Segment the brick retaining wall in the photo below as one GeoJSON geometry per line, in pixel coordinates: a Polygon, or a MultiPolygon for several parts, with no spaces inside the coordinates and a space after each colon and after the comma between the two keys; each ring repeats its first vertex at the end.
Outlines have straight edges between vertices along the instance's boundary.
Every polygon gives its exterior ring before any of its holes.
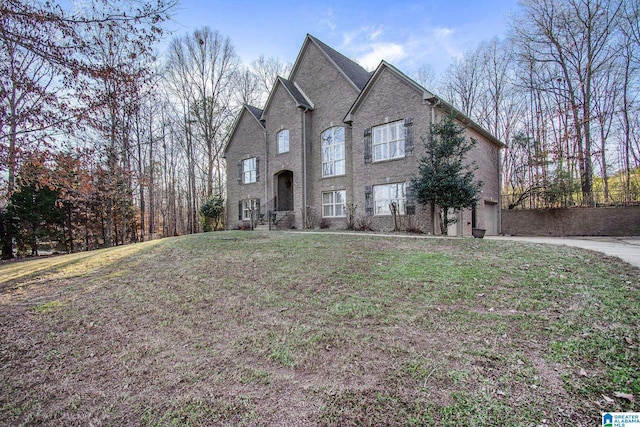
{"type": "Polygon", "coordinates": [[[573,208],[563,209],[523,210],[502,210],[502,232],[506,235],[539,236],[623,236],[640,235],[640,206],[629,206],[625,207],[573,208]]]}

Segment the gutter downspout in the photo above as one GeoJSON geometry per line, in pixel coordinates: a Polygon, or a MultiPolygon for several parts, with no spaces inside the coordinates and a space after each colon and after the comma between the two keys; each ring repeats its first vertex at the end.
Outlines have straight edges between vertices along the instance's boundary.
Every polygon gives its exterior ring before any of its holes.
{"type": "MultiPolygon", "coordinates": [[[[433,235],[436,235],[436,229],[440,227],[438,227],[439,223],[436,219],[436,214],[435,203],[432,201],[430,204],[430,212],[432,220],[431,223],[431,230],[433,235]]],[[[431,103],[431,107],[430,128],[435,122],[435,107],[439,104],[440,100],[434,97],[432,98],[433,102],[431,103]]]]}
{"type": "Polygon", "coordinates": [[[262,213],[262,216],[266,214],[269,226],[269,230],[271,229],[270,212],[269,204],[268,191],[269,169],[269,160],[268,141],[266,127],[264,131],[265,154],[264,159],[265,157],[264,176],[264,195],[265,205],[267,209],[267,213],[262,213]]]}
{"type": "Polygon", "coordinates": [[[305,107],[303,110],[301,107],[302,121],[302,136],[303,158],[302,172],[303,174],[303,229],[307,229],[307,160],[306,127],[306,114],[309,109],[305,107]]]}
{"type": "Polygon", "coordinates": [[[497,233],[498,235],[502,235],[502,176],[501,172],[502,162],[502,157],[501,155],[502,151],[499,147],[497,153],[497,159],[498,165],[497,163],[498,179],[498,207],[497,218],[498,216],[497,233]]]}

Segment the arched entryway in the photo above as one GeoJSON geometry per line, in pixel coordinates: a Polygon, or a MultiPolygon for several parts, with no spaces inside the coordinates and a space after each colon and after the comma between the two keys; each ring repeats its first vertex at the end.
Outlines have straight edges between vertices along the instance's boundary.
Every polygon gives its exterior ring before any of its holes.
{"type": "Polygon", "coordinates": [[[275,211],[292,211],[294,208],[294,202],[293,191],[294,185],[293,176],[293,172],[289,170],[284,170],[277,173],[274,180],[275,187],[274,192],[276,196],[275,203],[275,211]]]}

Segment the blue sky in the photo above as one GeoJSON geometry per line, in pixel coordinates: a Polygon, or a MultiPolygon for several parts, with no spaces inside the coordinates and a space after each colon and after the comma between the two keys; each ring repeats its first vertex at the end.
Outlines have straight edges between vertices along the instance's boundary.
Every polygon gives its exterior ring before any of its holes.
{"type": "Polygon", "coordinates": [[[174,36],[186,34],[206,25],[229,38],[242,60],[248,63],[262,55],[291,62],[295,60],[306,34],[310,33],[371,71],[383,58],[410,75],[421,65],[430,64],[439,74],[458,56],[475,47],[482,41],[505,36],[507,32],[506,19],[517,8],[517,0],[383,1],[378,0],[341,2],[337,1],[266,1],[182,0],[170,28],[174,36]]]}

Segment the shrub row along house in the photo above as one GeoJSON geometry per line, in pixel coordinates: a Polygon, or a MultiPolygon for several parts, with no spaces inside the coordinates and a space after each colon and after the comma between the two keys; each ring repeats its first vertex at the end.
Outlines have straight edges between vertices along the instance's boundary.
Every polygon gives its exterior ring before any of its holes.
{"type": "Polygon", "coordinates": [[[373,73],[368,71],[311,35],[307,35],[288,79],[279,76],[263,109],[245,105],[235,122],[225,149],[227,164],[227,227],[233,229],[268,222],[279,228],[350,227],[383,230],[410,228],[430,232],[440,230],[434,224],[436,213],[432,208],[418,205],[411,195],[410,179],[417,173],[419,160],[424,154],[423,138],[428,138],[430,124],[453,112],[469,137],[478,141],[467,158],[477,163],[476,178],[484,182],[479,201],[475,208],[458,214],[458,222],[450,227],[449,235],[470,235],[473,227],[486,229],[486,234],[497,234],[500,230],[500,150],[504,144],[384,60],[373,73]]]}

